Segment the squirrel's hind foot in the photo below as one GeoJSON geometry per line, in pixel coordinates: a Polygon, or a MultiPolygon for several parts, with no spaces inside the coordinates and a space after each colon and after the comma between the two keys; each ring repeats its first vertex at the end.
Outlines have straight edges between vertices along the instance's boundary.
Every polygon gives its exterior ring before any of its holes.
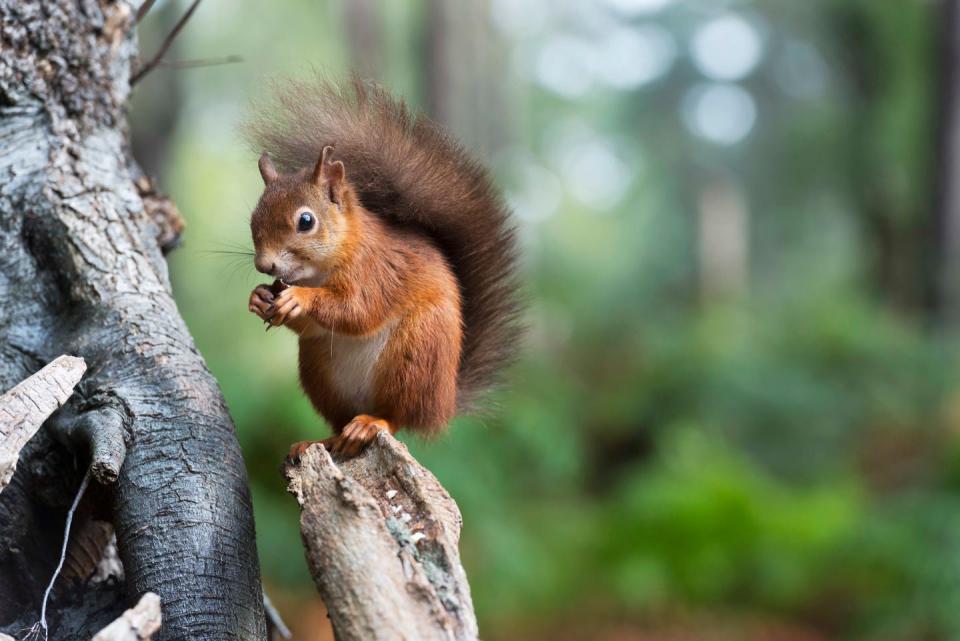
{"type": "Polygon", "coordinates": [[[302,456],[311,445],[318,444],[322,444],[328,450],[330,450],[334,441],[339,437],[334,436],[319,440],[307,440],[294,443],[291,447],[287,456],[287,460],[292,463],[299,463],[302,456]]]}
{"type": "Polygon", "coordinates": [[[291,447],[287,458],[289,462],[298,463],[304,452],[311,446],[320,443],[334,456],[341,459],[353,458],[361,453],[372,441],[380,430],[385,430],[392,434],[396,431],[387,420],[368,415],[358,415],[348,423],[340,433],[321,440],[309,440],[296,442],[291,447]]]}
{"type": "Polygon", "coordinates": [[[332,454],[340,458],[351,458],[361,453],[372,441],[380,430],[385,430],[392,434],[394,430],[389,422],[384,419],[368,415],[362,414],[352,419],[344,428],[341,433],[327,440],[332,442],[328,447],[332,454]]]}

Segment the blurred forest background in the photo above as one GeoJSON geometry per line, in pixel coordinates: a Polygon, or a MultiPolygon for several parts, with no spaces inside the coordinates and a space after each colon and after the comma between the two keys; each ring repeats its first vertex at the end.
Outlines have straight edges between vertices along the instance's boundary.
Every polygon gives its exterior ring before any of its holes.
{"type": "MultiPolygon", "coordinates": [[[[460,419],[442,441],[409,445],[458,501],[464,516],[462,551],[485,640],[770,639],[940,640],[960,638],[960,381],[957,357],[960,296],[960,138],[957,110],[959,28],[954,1],[912,0],[350,0],[269,2],[208,0],[201,4],[162,66],[138,85],[132,111],[136,154],[180,206],[188,225],[183,247],[170,256],[175,295],[199,348],[223,387],[239,432],[252,482],[262,566],[267,587],[300,640],[330,638],[323,611],[306,572],[298,531],[298,510],[277,470],[291,442],[328,433],[297,387],[293,334],[270,332],[245,309],[249,290],[262,280],[249,260],[220,252],[250,246],[248,216],[261,190],[254,152],[243,147],[234,127],[275,77],[358,71],[381,82],[447,126],[489,165],[514,206],[523,241],[531,330],[526,348],[490,418],[460,419]]],[[[152,55],[187,3],[160,2],[141,25],[143,56],[152,55]]]]}

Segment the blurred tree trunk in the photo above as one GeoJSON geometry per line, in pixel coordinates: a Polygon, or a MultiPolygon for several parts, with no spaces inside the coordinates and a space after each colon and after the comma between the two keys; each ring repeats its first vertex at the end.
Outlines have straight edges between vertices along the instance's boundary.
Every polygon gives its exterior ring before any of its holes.
{"type": "Polygon", "coordinates": [[[377,6],[377,0],[346,0],[343,4],[345,27],[352,68],[363,77],[381,80],[384,66],[384,52],[383,31],[377,6]]]}
{"type": "Polygon", "coordinates": [[[426,112],[435,120],[449,126],[450,79],[451,69],[450,20],[446,2],[442,0],[427,0],[426,5],[427,14],[423,42],[424,75],[422,88],[426,112]]]}
{"type": "Polygon", "coordinates": [[[42,595],[59,555],[65,512],[90,461],[95,480],[81,505],[71,539],[85,530],[84,523],[99,520],[113,523],[126,579],[121,584],[92,584],[82,575],[58,582],[51,607],[51,639],[89,638],[144,592],[155,591],[161,599],[164,623],[159,639],[265,639],[265,629],[248,485],[238,443],[220,391],[196,349],[174,303],[160,243],[158,221],[175,216],[175,209],[145,187],[129,151],[125,110],[136,47],[134,18],[139,2],[76,3],[65,0],[0,0],[0,176],[0,389],[8,390],[60,354],[83,356],[89,369],[69,402],[26,446],[10,484],[0,495],[0,631],[16,635],[38,618],[42,595]]]}
{"type": "Polygon", "coordinates": [[[503,48],[495,46],[496,38],[490,31],[489,0],[466,0],[455,5],[439,0],[426,0],[427,13],[421,46],[423,62],[422,90],[426,112],[434,119],[447,127],[470,148],[489,154],[502,145],[509,114],[504,107],[506,74],[502,57],[503,48]]]}
{"type": "Polygon", "coordinates": [[[936,131],[937,161],[935,200],[935,221],[932,235],[930,269],[932,280],[930,302],[934,315],[941,324],[955,325],[960,319],[960,115],[957,110],[960,106],[960,7],[957,0],[942,0],[940,8],[939,79],[938,127],[936,131]]]}
{"type": "Polygon", "coordinates": [[[738,185],[728,176],[718,176],[701,187],[698,208],[698,236],[699,274],[701,298],[706,302],[715,302],[738,298],[745,294],[748,286],[749,260],[749,210],[738,185]]]}
{"type": "Polygon", "coordinates": [[[931,284],[931,257],[938,242],[931,239],[930,230],[936,220],[928,197],[933,186],[933,129],[930,116],[935,100],[936,75],[927,71],[935,65],[933,40],[939,6],[933,3],[882,3],[852,3],[835,0],[823,22],[831,26],[837,47],[836,65],[844,70],[849,88],[849,119],[850,143],[846,178],[859,215],[870,282],[876,296],[907,315],[921,317],[928,315],[931,284]]]}

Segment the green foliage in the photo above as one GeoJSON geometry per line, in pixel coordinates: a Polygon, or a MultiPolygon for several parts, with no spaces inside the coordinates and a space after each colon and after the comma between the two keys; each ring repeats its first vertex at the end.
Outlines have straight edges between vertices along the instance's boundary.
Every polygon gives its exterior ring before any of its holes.
{"type": "Polygon", "coordinates": [[[598,550],[620,598],[636,608],[660,600],[679,599],[706,602],[750,603],[762,607],[785,607],[803,602],[830,571],[827,556],[856,526],[863,510],[861,495],[850,482],[836,481],[812,487],[791,488],[771,478],[722,442],[688,426],[675,425],[652,469],[630,475],[609,510],[607,526],[614,535],[598,550]]]}

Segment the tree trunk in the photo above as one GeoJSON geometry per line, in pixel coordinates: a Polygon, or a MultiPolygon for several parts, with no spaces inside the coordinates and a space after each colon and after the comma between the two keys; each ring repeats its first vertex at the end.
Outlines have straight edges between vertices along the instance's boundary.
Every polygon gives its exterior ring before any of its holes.
{"type": "Polygon", "coordinates": [[[940,5],[939,36],[939,90],[937,140],[937,168],[934,209],[935,217],[932,233],[932,256],[929,260],[929,270],[934,280],[930,304],[933,313],[940,326],[954,326],[960,319],[960,182],[960,113],[960,4],[955,0],[944,0],[940,5]]]}
{"type": "Polygon", "coordinates": [[[374,0],[347,0],[342,7],[344,14],[344,25],[352,69],[363,77],[382,81],[385,48],[383,31],[379,12],[374,0]]]}
{"type": "Polygon", "coordinates": [[[337,641],[393,641],[401,638],[422,641],[476,641],[478,633],[469,587],[457,550],[461,526],[460,510],[435,477],[408,454],[405,446],[385,432],[381,432],[364,453],[353,459],[336,463],[321,444],[309,447],[298,464],[289,464],[286,469],[290,492],[296,496],[302,508],[301,528],[309,569],[325,602],[337,641]]]}
{"type": "Polygon", "coordinates": [[[138,169],[129,154],[124,110],[136,51],[134,18],[139,3],[54,0],[0,0],[0,279],[0,390],[8,390],[63,352],[85,358],[88,370],[69,403],[27,444],[10,484],[0,495],[0,630],[14,636],[38,618],[43,591],[59,555],[64,515],[89,461],[96,478],[77,515],[113,521],[126,581],[118,587],[57,584],[50,638],[88,638],[149,590],[161,597],[164,624],[159,639],[264,639],[265,629],[248,485],[238,443],[220,391],[196,349],[174,303],[158,236],[169,237],[154,218],[157,195],[137,191],[138,169]]]}
{"type": "Polygon", "coordinates": [[[456,4],[440,0],[427,0],[425,7],[426,17],[421,35],[420,49],[421,67],[420,88],[425,111],[434,120],[442,124],[469,148],[484,156],[491,156],[503,148],[509,136],[511,110],[506,109],[506,101],[510,99],[511,87],[504,74],[506,49],[491,29],[490,0],[462,0],[456,4]]]}

